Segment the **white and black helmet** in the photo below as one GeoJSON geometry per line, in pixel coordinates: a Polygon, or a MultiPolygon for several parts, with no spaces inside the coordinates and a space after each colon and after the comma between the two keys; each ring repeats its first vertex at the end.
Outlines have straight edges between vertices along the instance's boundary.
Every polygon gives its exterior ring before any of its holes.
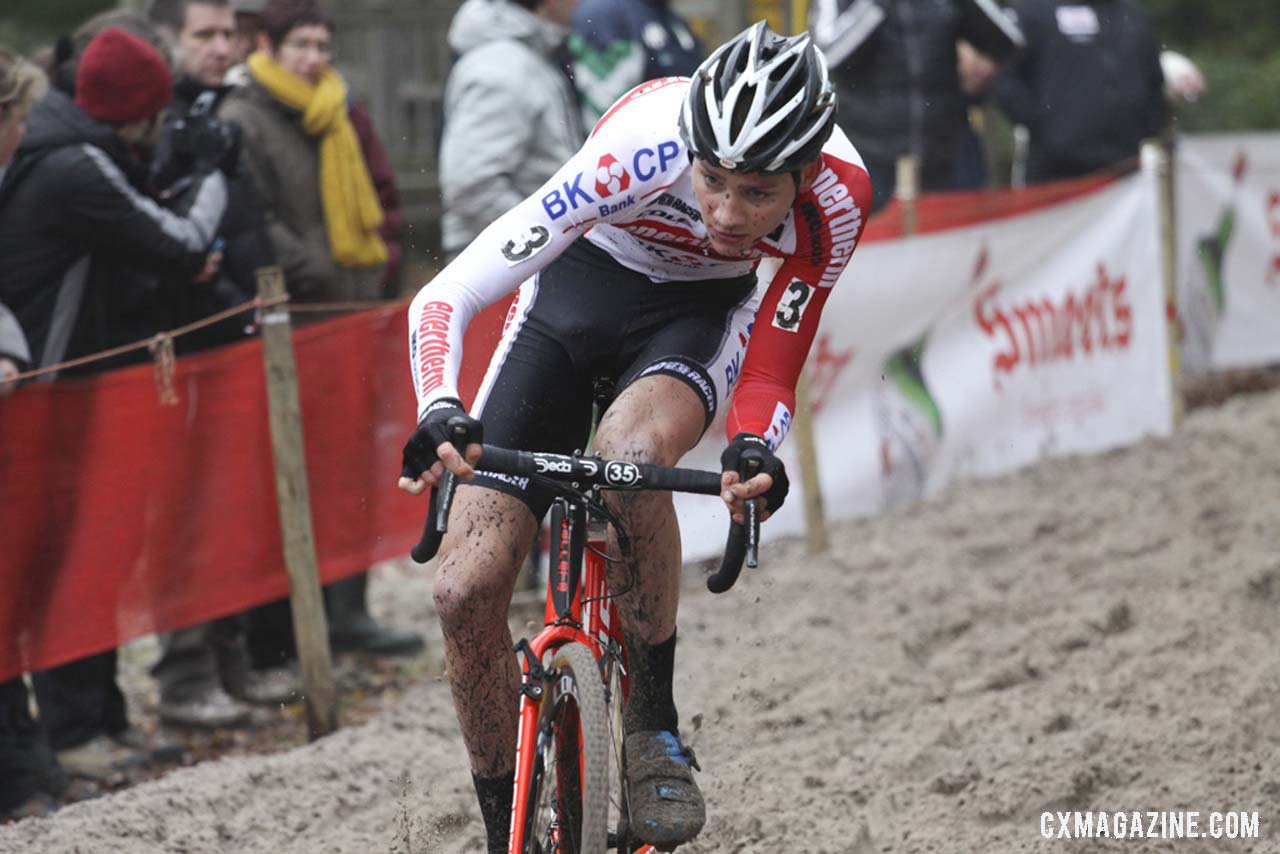
{"type": "Polygon", "coordinates": [[[774,174],[799,170],[817,157],[834,128],[835,98],[825,59],[806,33],[788,38],[773,32],[765,21],[759,21],[716,50],[695,72],[679,118],[682,137],[690,155],[736,171],[774,174]]]}

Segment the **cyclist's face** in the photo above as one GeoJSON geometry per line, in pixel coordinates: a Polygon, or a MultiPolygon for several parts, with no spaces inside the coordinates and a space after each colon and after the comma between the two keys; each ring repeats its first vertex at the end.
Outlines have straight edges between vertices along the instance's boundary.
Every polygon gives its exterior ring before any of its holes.
{"type": "Polygon", "coordinates": [[[711,248],[719,254],[730,256],[747,255],[760,239],[777,229],[794,203],[797,193],[796,181],[789,174],[767,175],[734,172],[695,158],[692,168],[694,191],[706,225],[711,248]]]}

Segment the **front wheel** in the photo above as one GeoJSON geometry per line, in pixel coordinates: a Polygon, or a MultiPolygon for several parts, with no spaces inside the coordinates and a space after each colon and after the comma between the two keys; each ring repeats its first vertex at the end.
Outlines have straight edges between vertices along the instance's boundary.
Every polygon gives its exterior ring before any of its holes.
{"type": "Polygon", "coordinates": [[[591,650],[581,643],[571,642],[545,654],[543,666],[549,672],[540,710],[533,772],[525,797],[526,828],[523,854],[601,854],[606,850],[609,780],[610,729],[599,667],[591,650]]]}

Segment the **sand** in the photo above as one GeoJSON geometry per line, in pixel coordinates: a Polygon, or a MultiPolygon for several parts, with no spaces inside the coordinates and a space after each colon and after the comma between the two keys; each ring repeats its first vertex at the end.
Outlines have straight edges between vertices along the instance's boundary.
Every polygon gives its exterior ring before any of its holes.
{"type": "MultiPolygon", "coordinates": [[[[1280,851],[1275,802],[1280,793],[1280,524],[1280,393],[1271,392],[1196,411],[1174,437],[1095,457],[1052,461],[998,480],[955,484],[935,500],[880,518],[834,527],[832,556],[810,560],[797,541],[768,546],[762,566],[725,597],[707,595],[691,568],[682,609],[676,698],[704,770],[699,777],[709,802],[707,829],[681,854],[935,852],[1117,851],[1136,852],[1280,851]],[[1262,839],[1248,841],[1131,839],[1068,843],[1042,839],[1042,812],[1198,810],[1202,832],[1212,811],[1257,811],[1262,839]]],[[[219,760],[0,830],[0,852],[190,852],[481,853],[482,831],[445,681],[439,677],[412,688],[392,712],[288,753],[219,760]]],[[[423,610],[429,597],[420,577],[406,600],[423,610]]]]}

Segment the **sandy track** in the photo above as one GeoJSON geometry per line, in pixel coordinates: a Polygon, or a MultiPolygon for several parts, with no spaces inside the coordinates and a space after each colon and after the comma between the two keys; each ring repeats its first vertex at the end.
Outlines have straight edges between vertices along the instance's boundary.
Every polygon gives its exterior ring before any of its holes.
{"type": "MultiPolygon", "coordinates": [[[[1194,413],[1178,436],[1099,457],[1055,461],[1001,480],[957,485],[926,505],[833,530],[833,558],[808,561],[794,542],[768,548],[765,567],[723,599],[700,593],[693,578],[682,611],[677,700],[702,764],[710,817],[702,838],[680,850],[693,854],[778,851],[832,854],[884,852],[1169,851],[1280,851],[1275,804],[1280,791],[1280,452],[1280,393],[1268,393],[1194,413]],[[1201,810],[1243,809],[1260,813],[1262,840],[1048,842],[1039,837],[1042,810],[1201,810]]],[[[411,689],[396,711],[291,753],[205,763],[106,798],[66,808],[53,817],[0,828],[0,852],[235,852],[480,853],[482,834],[446,685],[439,680],[411,689]]]]}

